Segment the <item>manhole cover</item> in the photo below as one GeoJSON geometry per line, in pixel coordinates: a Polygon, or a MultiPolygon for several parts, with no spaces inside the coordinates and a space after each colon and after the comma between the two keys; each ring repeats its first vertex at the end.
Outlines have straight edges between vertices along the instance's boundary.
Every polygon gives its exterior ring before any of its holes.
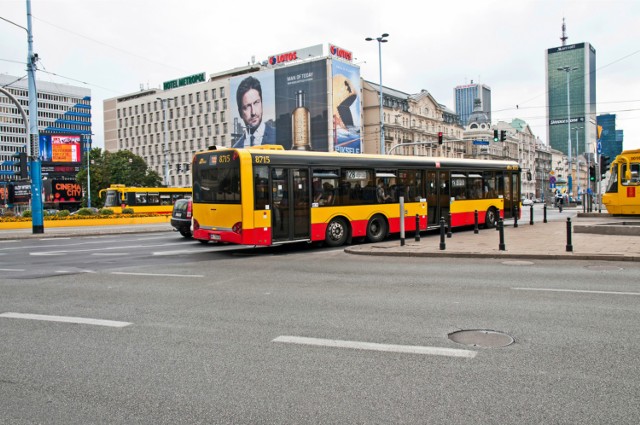
{"type": "Polygon", "coordinates": [[[597,265],[595,266],[589,266],[585,267],[589,270],[596,271],[603,271],[618,270],[622,270],[622,268],[621,267],[605,265],[597,265]]]}
{"type": "Polygon", "coordinates": [[[475,347],[493,348],[500,347],[505,347],[513,343],[514,339],[510,336],[504,333],[490,330],[461,330],[449,334],[448,336],[450,340],[457,343],[475,347]]]}

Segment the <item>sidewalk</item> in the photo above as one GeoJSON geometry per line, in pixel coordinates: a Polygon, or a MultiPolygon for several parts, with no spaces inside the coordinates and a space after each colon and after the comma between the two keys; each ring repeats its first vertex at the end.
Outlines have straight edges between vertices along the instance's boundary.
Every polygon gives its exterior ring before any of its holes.
{"type": "Polygon", "coordinates": [[[500,232],[495,229],[480,229],[477,235],[473,229],[453,230],[451,238],[444,236],[445,250],[440,250],[440,232],[423,233],[419,242],[415,241],[413,232],[408,232],[403,247],[399,238],[375,244],[363,244],[346,247],[345,252],[352,254],[385,256],[495,258],[603,260],[608,261],[640,261],[640,219],[612,217],[606,214],[573,214],[571,221],[571,239],[572,251],[567,251],[567,221],[551,221],[545,224],[541,219],[532,225],[527,221],[518,221],[518,227],[514,228],[513,220],[506,220],[504,231],[504,250],[500,250],[500,232]]]}

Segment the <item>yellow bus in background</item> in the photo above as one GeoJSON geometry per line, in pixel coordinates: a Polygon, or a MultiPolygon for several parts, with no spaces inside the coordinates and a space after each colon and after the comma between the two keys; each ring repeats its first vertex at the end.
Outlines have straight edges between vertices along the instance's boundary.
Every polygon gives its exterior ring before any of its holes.
{"type": "Polygon", "coordinates": [[[627,150],[618,155],[611,164],[609,180],[606,190],[602,197],[603,204],[605,205],[609,213],[615,215],[640,215],[640,150],[627,150]]]}
{"type": "Polygon", "coordinates": [[[366,239],[371,242],[379,242],[389,235],[400,232],[400,196],[404,201],[405,231],[415,231],[417,214],[421,231],[438,226],[441,216],[447,220],[450,212],[452,227],[473,225],[476,209],[480,225],[493,228],[500,217],[509,218],[520,209],[520,170],[517,162],[404,156],[364,155],[283,150],[281,146],[268,145],[244,149],[216,148],[196,153],[193,160],[193,237],[202,242],[210,241],[266,246],[299,241],[322,241],[331,246],[339,246],[352,240],[366,239]]]}
{"type": "Polygon", "coordinates": [[[117,213],[121,213],[124,208],[129,208],[133,209],[134,213],[149,213],[165,215],[170,215],[174,204],[176,200],[184,198],[191,197],[192,193],[191,188],[160,187],[128,187],[124,185],[115,184],[99,192],[100,198],[104,200],[104,208],[110,208],[117,213]]]}

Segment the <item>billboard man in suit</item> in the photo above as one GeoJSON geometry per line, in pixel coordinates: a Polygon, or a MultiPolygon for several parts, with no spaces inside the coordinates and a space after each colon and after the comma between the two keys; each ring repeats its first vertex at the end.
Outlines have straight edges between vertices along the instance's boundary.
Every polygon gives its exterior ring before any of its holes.
{"type": "Polygon", "coordinates": [[[262,91],[260,81],[253,76],[249,76],[242,81],[239,85],[236,93],[236,97],[239,113],[245,125],[244,130],[244,134],[234,143],[233,148],[239,148],[248,147],[265,144],[275,144],[275,130],[271,125],[267,125],[263,120],[262,91]]]}

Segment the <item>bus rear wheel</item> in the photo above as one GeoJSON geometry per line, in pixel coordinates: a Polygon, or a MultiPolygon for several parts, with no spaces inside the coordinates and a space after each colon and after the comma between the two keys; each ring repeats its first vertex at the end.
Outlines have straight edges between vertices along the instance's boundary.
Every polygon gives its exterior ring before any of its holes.
{"type": "Polygon", "coordinates": [[[386,238],[388,232],[388,228],[386,220],[382,215],[376,215],[370,219],[367,225],[367,240],[372,243],[380,242],[386,238]]]}
{"type": "Polygon", "coordinates": [[[348,235],[348,231],[347,224],[345,220],[341,218],[336,218],[331,220],[327,227],[326,231],[325,240],[326,244],[331,247],[337,247],[343,245],[347,241],[348,235]]]}
{"type": "Polygon", "coordinates": [[[487,210],[485,217],[485,228],[490,229],[496,227],[498,219],[498,214],[496,209],[492,207],[487,210]]]}

